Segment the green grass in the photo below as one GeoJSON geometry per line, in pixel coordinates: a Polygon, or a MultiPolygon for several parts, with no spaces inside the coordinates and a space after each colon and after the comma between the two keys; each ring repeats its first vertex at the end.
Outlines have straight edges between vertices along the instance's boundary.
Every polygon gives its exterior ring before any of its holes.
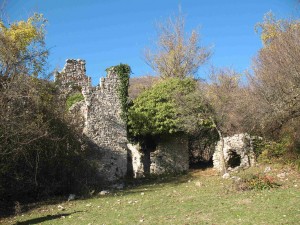
{"type": "MultiPolygon", "coordinates": [[[[212,170],[200,171],[193,171],[186,175],[173,178],[155,180],[139,186],[125,189],[121,191],[117,191],[105,196],[96,196],[86,199],[67,202],[63,201],[58,204],[36,206],[36,208],[14,217],[7,218],[1,222],[5,224],[85,224],[206,224],[299,224],[300,218],[300,181],[299,174],[295,171],[278,166],[273,168],[271,165],[272,169],[268,175],[274,177],[281,187],[265,190],[237,191],[232,180],[225,180],[216,175],[212,170]],[[288,171],[288,176],[281,181],[276,175],[283,171],[288,171]],[[59,209],[58,205],[64,206],[64,210],[59,209]]],[[[263,171],[264,167],[257,167],[234,175],[242,177],[252,172],[252,174],[263,171]]]]}

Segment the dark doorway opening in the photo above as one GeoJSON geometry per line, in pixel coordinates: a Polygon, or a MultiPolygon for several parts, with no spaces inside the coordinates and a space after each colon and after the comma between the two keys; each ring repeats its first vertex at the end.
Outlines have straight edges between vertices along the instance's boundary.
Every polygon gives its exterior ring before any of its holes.
{"type": "Polygon", "coordinates": [[[200,169],[204,170],[209,168],[213,168],[213,161],[212,157],[207,161],[199,161],[201,160],[194,162],[196,161],[192,161],[190,160],[189,164],[189,168],[192,169],[200,169]]]}
{"type": "Polygon", "coordinates": [[[142,144],[142,148],[144,155],[142,161],[143,161],[144,169],[144,173],[145,175],[149,175],[150,173],[150,166],[151,162],[150,157],[150,153],[155,151],[157,146],[157,142],[155,138],[151,136],[146,136],[148,137],[145,137],[143,142],[142,144]]]}
{"type": "Polygon", "coordinates": [[[234,168],[240,166],[241,162],[241,156],[234,151],[231,150],[229,153],[228,167],[234,168]]]}

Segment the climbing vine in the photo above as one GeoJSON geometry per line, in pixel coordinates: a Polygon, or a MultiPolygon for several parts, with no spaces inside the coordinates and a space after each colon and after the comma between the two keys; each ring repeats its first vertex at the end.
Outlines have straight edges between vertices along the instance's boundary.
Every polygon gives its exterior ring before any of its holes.
{"type": "Polygon", "coordinates": [[[125,64],[119,64],[119,65],[111,67],[106,69],[106,71],[113,70],[113,72],[117,74],[120,81],[120,83],[118,89],[117,89],[119,97],[121,104],[122,113],[121,111],[121,117],[126,124],[127,124],[128,118],[128,94],[129,78],[131,73],[131,69],[129,65],[125,64]]]}

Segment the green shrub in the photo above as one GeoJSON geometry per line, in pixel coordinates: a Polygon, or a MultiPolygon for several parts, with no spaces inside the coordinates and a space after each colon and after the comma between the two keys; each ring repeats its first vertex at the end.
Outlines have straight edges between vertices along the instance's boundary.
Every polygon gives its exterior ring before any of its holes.
{"type": "Polygon", "coordinates": [[[69,108],[76,103],[81,101],[84,100],[84,95],[83,97],[82,93],[77,92],[67,97],[66,102],[67,109],[71,109],[69,108]]]}
{"type": "Polygon", "coordinates": [[[265,147],[266,141],[264,139],[260,138],[254,138],[252,142],[253,148],[253,150],[255,154],[255,155],[257,159],[262,153],[265,147]]]}
{"type": "Polygon", "coordinates": [[[170,134],[175,133],[180,131],[180,121],[176,105],[176,96],[185,95],[189,94],[195,90],[195,82],[193,79],[185,78],[187,79],[171,78],[162,81],[144,92],[133,101],[133,106],[129,110],[128,118],[129,132],[135,136],[155,135],[166,134],[170,134]]]}
{"type": "Polygon", "coordinates": [[[258,161],[262,162],[269,163],[273,160],[277,160],[282,158],[287,152],[288,151],[289,139],[285,138],[280,141],[281,142],[269,141],[262,141],[259,145],[259,151],[255,152],[258,153],[260,153],[258,157],[258,161]]]}

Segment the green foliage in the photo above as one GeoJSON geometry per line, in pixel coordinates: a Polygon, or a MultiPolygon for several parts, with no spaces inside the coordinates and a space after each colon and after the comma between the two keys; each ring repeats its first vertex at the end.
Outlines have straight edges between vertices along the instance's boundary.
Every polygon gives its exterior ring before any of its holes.
{"type": "Polygon", "coordinates": [[[75,93],[67,97],[66,101],[67,109],[71,109],[69,108],[76,103],[81,101],[84,100],[84,95],[83,97],[82,93],[76,92],[78,93],[75,93]]]}
{"type": "Polygon", "coordinates": [[[284,156],[287,152],[288,147],[288,143],[289,143],[288,139],[282,139],[282,140],[278,142],[272,141],[262,141],[260,145],[261,153],[258,158],[259,161],[268,163],[272,161],[273,160],[279,159],[284,156]]]}
{"type": "Polygon", "coordinates": [[[121,106],[122,110],[121,117],[123,120],[123,121],[127,123],[128,117],[128,96],[129,78],[131,73],[131,69],[129,65],[125,64],[119,64],[119,65],[111,67],[105,70],[107,71],[111,70],[117,74],[120,81],[120,83],[118,89],[119,98],[121,102],[121,106]]]}
{"type": "Polygon", "coordinates": [[[252,142],[253,148],[254,153],[255,153],[256,158],[258,158],[262,153],[265,147],[266,143],[266,141],[264,139],[260,138],[254,138],[252,142]]]}
{"type": "Polygon", "coordinates": [[[171,78],[162,81],[144,92],[134,100],[133,105],[129,110],[129,119],[128,124],[130,133],[136,136],[138,136],[168,134],[177,133],[175,132],[183,131],[180,122],[179,113],[177,109],[176,96],[187,95],[195,90],[195,86],[196,84],[194,80],[189,78],[183,79],[175,78],[171,78]]]}

